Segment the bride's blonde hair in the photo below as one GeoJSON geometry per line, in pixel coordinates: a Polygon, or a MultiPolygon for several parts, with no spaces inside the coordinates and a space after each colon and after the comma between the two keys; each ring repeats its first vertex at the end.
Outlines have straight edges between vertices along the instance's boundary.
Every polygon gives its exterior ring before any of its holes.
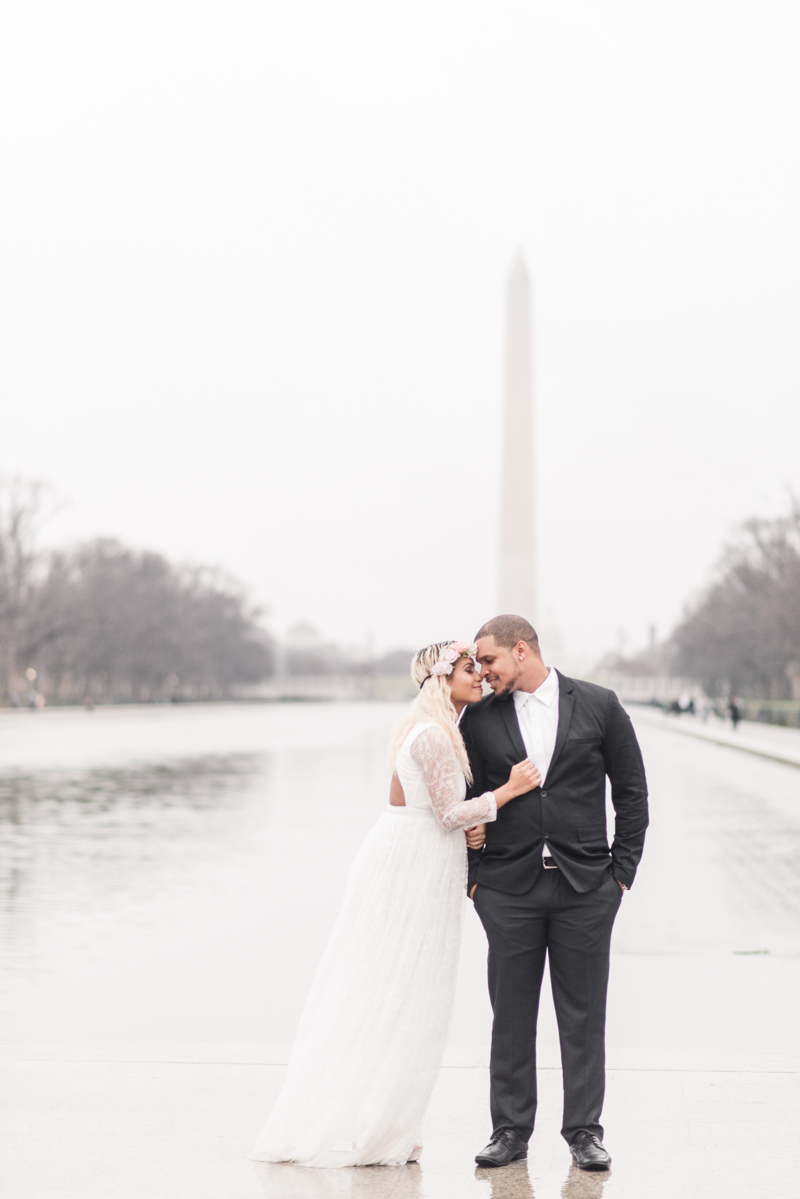
{"type": "MultiPolygon", "coordinates": [[[[450,741],[459,764],[469,784],[473,781],[465,745],[458,724],[458,715],[451,699],[446,673],[433,673],[433,668],[440,664],[452,662],[453,647],[465,644],[456,642],[445,642],[431,644],[420,650],[414,657],[411,664],[411,677],[420,688],[420,693],[414,701],[408,713],[397,727],[390,748],[389,761],[390,769],[394,771],[398,753],[407,735],[417,722],[430,722],[441,728],[450,741]]],[[[470,655],[463,652],[458,654],[456,661],[461,657],[470,655]]]]}

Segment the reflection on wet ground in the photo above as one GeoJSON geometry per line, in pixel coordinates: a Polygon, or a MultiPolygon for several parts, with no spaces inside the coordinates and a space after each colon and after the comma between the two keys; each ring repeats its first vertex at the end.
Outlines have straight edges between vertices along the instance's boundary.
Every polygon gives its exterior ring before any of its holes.
{"type": "MultiPolygon", "coordinates": [[[[304,1169],[300,1167],[259,1163],[255,1168],[266,1195],[291,1199],[330,1199],[341,1196],[380,1199],[385,1196],[395,1199],[425,1199],[435,1193],[427,1184],[424,1168],[420,1163],[397,1167],[364,1167],[345,1171],[304,1169]]],[[[474,1182],[482,1185],[469,1187],[477,1197],[482,1195],[489,1199],[537,1199],[526,1162],[517,1162],[504,1169],[475,1169],[472,1173],[474,1182]]],[[[589,1174],[570,1167],[560,1190],[560,1199],[600,1199],[611,1172],[589,1174]]]]}
{"type": "MultiPolygon", "coordinates": [[[[267,1196],[283,1196],[287,1199],[327,1199],[340,1196],[380,1199],[385,1196],[395,1199],[424,1199],[433,1193],[428,1187],[423,1166],[418,1164],[395,1167],[364,1167],[348,1170],[315,1170],[283,1165],[259,1163],[255,1169],[267,1196]]],[[[474,1169],[473,1181],[484,1185],[470,1189],[491,1199],[536,1199],[526,1162],[520,1162],[503,1169],[474,1169]]],[[[562,1199],[594,1199],[602,1194],[604,1182],[610,1174],[590,1176],[571,1168],[561,1190],[562,1199]]]]}
{"type": "MultiPolygon", "coordinates": [[[[536,1199],[536,1194],[528,1170],[527,1163],[514,1163],[511,1167],[501,1170],[475,1169],[475,1179],[488,1184],[488,1196],[492,1199],[536,1199]]],[[[559,1192],[561,1199],[600,1199],[612,1176],[611,1171],[591,1173],[579,1170],[574,1166],[570,1166],[559,1192]]]]}
{"type": "MultiPolygon", "coordinates": [[[[425,1199],[436,1194],[446,1195],[434,1182],[429,1186],[424,1165],[414,1163],[398,1167],[364,1167],[346,1170],[316,1170],[288,1165],[257,1163],[256,1172],[266,1195],[283,1199],[333,1199],[340,1196],[380,1199],[385,1196],[394,1199],[425,1199]]],[[[538,1199],[526,1162],[518,1162],[502,1169],[473,1169],[470,1192],[488,1199],[538,1199]]],[[[582,1172],[573,1166],[568,1169],[559,1193],[562,1199],[600,1199],[612,1172],[592,1173],[582,1172]]]]}

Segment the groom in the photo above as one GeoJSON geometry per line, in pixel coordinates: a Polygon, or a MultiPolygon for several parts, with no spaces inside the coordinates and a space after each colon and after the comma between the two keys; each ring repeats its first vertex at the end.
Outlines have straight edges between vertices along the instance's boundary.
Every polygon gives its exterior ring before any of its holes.
{"type": "Polygon", "coordinates": [[[602,1142],[601,1116],[605,1083],[605,1014],[612,926],[624,892],[631,886],[642,854],[648,818],[646,779],[641,754],[629,717],[612,691],[561,675],[542,661],[536,632],[524,617],[503,614],[485,623],[476,636],[478,662],[493,694],[465,710],[461,726],[473,774],[470,796],[495,789],[507,780],[511,766],[527,757],[539,768],[541,786],[506,805],[486,828],[485,847],[470,851],[468,889],[489,941],[489,989],[494,1014],[491,1059],[491,1108],[494,1130],[490,1143],[474,1159],[481,1166],[503,1166],[526,1156],[537,1108],[536,1029],[541,982],[547,954],[559,1031],[564,1088],[563,1134],[577,1166],[585,1170],[606,1170],[612,1161],[602,1142]],[[611,849],[606,838],[605,777],[609,777],[616,824],[611,849]]]}

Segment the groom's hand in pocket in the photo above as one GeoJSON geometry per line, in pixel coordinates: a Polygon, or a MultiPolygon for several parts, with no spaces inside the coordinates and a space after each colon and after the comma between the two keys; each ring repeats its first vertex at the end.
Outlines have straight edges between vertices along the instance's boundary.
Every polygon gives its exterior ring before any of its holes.
{"type": "Polygon", "coordinates": [[[466,829],[466,839],[468,847],[473,850],[480,849],[485,844],[486,836],[486,824],[480,824],[466,829]]]}
{"type": "Polygon", "coordinates": [[[474,896],[477,888],[478,883],[474,883],[469,893],[469,898],[474,900],[474,896]]]}

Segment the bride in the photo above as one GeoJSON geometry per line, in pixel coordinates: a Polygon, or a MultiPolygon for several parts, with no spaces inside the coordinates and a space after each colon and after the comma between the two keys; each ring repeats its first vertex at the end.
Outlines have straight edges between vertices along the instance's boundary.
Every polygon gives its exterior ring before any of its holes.
{"type": "Polygon", "coordinates": [[[421,1124],[443,1057],[453,1004],[467,877],[465,829],[496,819],[497,808],[538,785],[537,769],[527,760],[514,766],[506,785],[466,802],[464,796],[472,775],[457,720],[465,706],[483,697],[474,644],[436,643],[417,652],[410,671],[421,692],[396,733],[391,754],[393,769],[391,803],[361,845],[349,873],[342,906],[323,955],[304,1010],[284,1086],[250,1157],[269,1162],[291,1161],[316,1168],[405,1163],[420,1152],[421,1124]]]}

